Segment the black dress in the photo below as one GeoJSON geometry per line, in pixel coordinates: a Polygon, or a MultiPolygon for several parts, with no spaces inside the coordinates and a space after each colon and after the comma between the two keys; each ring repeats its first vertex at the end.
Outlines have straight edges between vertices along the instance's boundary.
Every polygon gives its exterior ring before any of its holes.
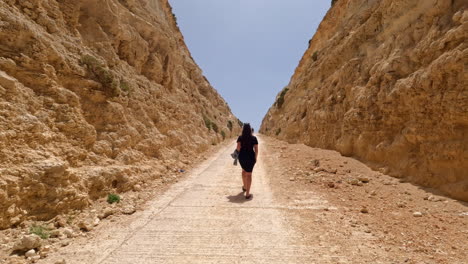
{"type": "Polygon", "coordinates": [[[241,142],[241,147],[238,158],[241,166],[244,171],[248,172],[252,172],[254,166],[256,162],[254,149],[254,145],[258,145],[258,141],[256,137],[252,135],[250,142],[246,143],[245,146],[242,143],[242,135],[238,137],[237,142],[241,142]]]}

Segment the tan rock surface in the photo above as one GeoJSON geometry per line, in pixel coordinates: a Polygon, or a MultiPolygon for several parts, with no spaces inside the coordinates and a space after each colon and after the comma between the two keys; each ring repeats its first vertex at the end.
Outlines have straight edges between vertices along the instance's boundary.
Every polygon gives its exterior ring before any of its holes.
{"type": "Polygon", "coordinates": [[[239,131],[238,123],[225,102],[211,86],[193,60],[179,31],[167,0],[137,1],[102,1],[80,0],[75,1],[31,0],[19,1],[8,0],[0,2],[0,229],[17,225],[26,220],[47,220],[59,214],[86,207],[95,200],[111,192],[123,192],[132,190],[133,186],[161,178],[164,174],[184,168],[210,145],[219,143],[225,137],[231,137],[239,131]]]}
{"type": "Polygon", "coordinates": [[[468,2],[461,0],[408,0],[390,1],[338,0],[325,17],[294,74],[287,88],[278,95],[276,103],[269,110],[262,123],[261,132],[292,142],[301,142],[311,146],[337,150],[345,155],[356,157],[375,168],[393,176],[404,177],[421,185],[434,187],[455,198],[468,201],[468,91],[467,87],[468,29],[468,2]]]}

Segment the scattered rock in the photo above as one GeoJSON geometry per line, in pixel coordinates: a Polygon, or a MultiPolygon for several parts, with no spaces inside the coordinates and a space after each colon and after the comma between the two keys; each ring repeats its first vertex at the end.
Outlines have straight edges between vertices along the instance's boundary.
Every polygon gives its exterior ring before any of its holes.
{"type": "Polygon", "coordinates": [[[28,250],[25,254],[25,257],[28,258],[36,256],[36,251],[33,249],[28,250]]]}
{"type": "Polygon", "coordinates": [[[424,215],[420,212],[414,212],[413,215],[415,217],[421,217],[424,215]]]}
{"type": "Polygon", "coordinates": [[[60,237],[61,233],[60,230],[56,229],[49,231],[50,236],[51,238],[60,237]]]}
{"type": "Polygon", "coordinates": [[[337,169],[330,169],[327,171],[333,174],[336,174],[337,173],[337,169]]]}
{"type": "Polygon", "coordinates": [[[290,177],[289,180],[291,181],[295,181],[295,178],[294,177],[290,177]]]}
{"type": "Polygon", "coordinates": [[[65,259],[63,259],[61,260],[57,261],[53,264],[66,264],[66,263],[65,259]]]}
{"type": "Polygon", "coordinates": [[[62,232],[63,232],[63,233],[67,238],[71,238],[74,237],[74,233],[72,229],[68,228],[64,228],[62,232]]]}
{"type": "Polygon", "coordinates": [[[101,219],[107,218],[109,216],[114,214],[115,213],[115,209],[113,208],[107,207],[109,208],[105,208],[104,210],[98,217],[101,219]]]}
{"type": "Polygon", "coordinates": [[[314,172],[320,172],[325,171],[325,169],[321,167],[318,167],[314,169],[314,172]]]}
{"type": "Polygon", "coordinates": [[[137,184],[133,186],[133,190],[136,192],[143,190],[142,189],[141,185],[137,184]]]}
{"type": "Polygon", "coordinates": [[[356,179],[352,179],[348,182],[352,185],[358,185],[359,183],[360,182],[356,179]]]}
{"type": "Polygon", "coordinates": [[[365,207],[363,207],[360,211],[360,212],[365,214],[369,213],[368,209],[365,207]]]}
{"type": "Polygon", "coordinates": [[[328,185],[329,188],[334,188],[335,186],[336,185],[332,182],[329,182],[328,185]]]}
{"type": "Polygon", "coordinates": [[[369,183],[370,180],[366,177],[361,176],[357,178],[359,179],[358,180],[364,183],[369,183]]]}
{"type": "Polygon", "coordinates": [[[67,223],[67,221],[65,217],[63,216],[57,216],[55,219],[55,223],[56,227],[65,227],[67,223]]]}
{"type": "Polygon", "coordinates": [[[30,234],[32,235],[25,235],[18,241],[16,243],[13,247],[13,251],[18,250],[28,250],[38,248],[40,248],[42,244],[42,241],[40,237],[34,234],[30,234]]]}
{"type": "Polygon", "coordinates": [[[82,230],[87,232],[91,231],[94,227],[94,222],[88,219],[84,219],[86,220],[83,220],[78,223],[78,227],[82,230]]]}
{"type": "Polygon", "coordinates": [[[63,247],[65,247],[69,245],[70,243],[70,241],[63,241],[59,244],[63,247]]]}
{"type": "Polygon", "coordinates": [[[136,212],[136,210],[134,206],[132,205],[127,205],[129,206],[126,206],[122,209],[122,213],[128,215],[130,215],[136,212]]]}

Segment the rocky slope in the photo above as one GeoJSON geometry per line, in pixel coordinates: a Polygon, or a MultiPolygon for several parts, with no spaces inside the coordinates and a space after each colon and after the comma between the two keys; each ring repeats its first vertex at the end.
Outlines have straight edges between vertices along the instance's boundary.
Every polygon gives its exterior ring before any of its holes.
{"type": "Polygon", "coordinates": [[[6,0],[0,2],[0,229],[16,225],[25,220],[46,220],[71,210],[85,208],[94,200],[113,192],[129,191],[133,186],[164,177],[167,172],[181,169],[210,145],[215,144],[239,131],[238,122],[225,102],[211,86],[195,63],[185,45],[167,0],[106,0],[102,1],[88,0],[65,1],[59,0],[6,0]]]}
{"type": "Polygon", "coordinates": [[[461,0],[381,0],[337,0],[322,22],[288,85],[277,97],[276,101],[263,120],[260,132],[293,142],[301,142],[311,146],[337,150],[343,154],[356,157],[392,176],[402,177],[419,184],[436,188],[458,199],[468,201],[468,91],[467,87],[468,31],[468,2],[461,0]]]}

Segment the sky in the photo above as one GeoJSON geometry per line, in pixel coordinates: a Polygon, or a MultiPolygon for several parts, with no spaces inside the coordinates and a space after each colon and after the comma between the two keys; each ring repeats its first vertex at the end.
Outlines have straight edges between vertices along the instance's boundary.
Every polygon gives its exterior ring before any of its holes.
{"type": "Polygon", "coordinates": [[[177,22],[187,45],[193,57],[211,84],[227,102],[234,114],[243,122],[250,122],[257,132],[263,118],[274,101],[276,96],[288,83],[319,24],[330,7],[331,0],[169,0],[177,19],[177,22]]]}

